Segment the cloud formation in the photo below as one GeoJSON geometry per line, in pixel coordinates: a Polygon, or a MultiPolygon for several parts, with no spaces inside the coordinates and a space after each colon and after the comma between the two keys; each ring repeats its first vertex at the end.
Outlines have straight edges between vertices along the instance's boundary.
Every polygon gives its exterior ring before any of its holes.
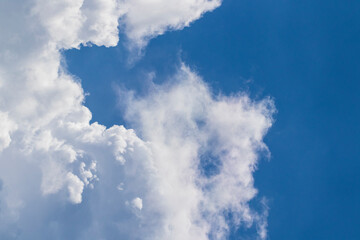
{"type": "Polygon", "coordinates": [[[80,82],[63,68],[61,51],[89,44],[115,46],[118,41],[118,21],[133,42],[142,48],[148,39],[162,33],[168,29],[180,29],[219,5],[220,1],[189,0],[177,5],[178,1],[57,0],[53,1],[40,0],[18,1],[5,0],[0,2],[0,180],[0,239],[7,239],[164,239],[224,239],[228,231],[229,220],[237,225],[259,224],[259,230],[265,226],[259,215],[250,209],[248,203],[256,194],[252,174],[256,167],[259,150],[267,149],[261,140],[272,122],[273,103],[268,99],[255,103],[245,95],[240,94],[232,97],[214,96],[204,82],[186,66],[182,66],[175,75],[171,84],[156,87],[149,95],[143,98],[128,97],[127,116],[138,134],[134,130],[115,125],[109,129],[97,122],[90,124],[91,112],[83,105],[84,95],[80,82]],[[233,218],[227,219],[225,212],[232,212],[233,218]],[[150,4],[154,11],[143,12],[150,4]]]}
{"type": "MultiPolygon", "coordinates": [[[[257,191],[254,187],[252,174],[256,168],[259,151],[267,150],[262,140],[265,133],[272,123],[273,105],[272,101],[268,99],[258,102],[251,101],[248,96],[241,94],[229,97],[223,96],[213,96],[209,88],[201,78],[183,64],[172,80],[172,83],[154,87],[153,91],[146,97],[138,99],[130,95],[128,103],[127,117],[137,130],[143,140],[149,143],[153,164],[157,172],[154,176],[157,180],[155,190],[160,192],[158,196],[151,196],[151,199],[156,199],[156,206],[153,200],[147,201],[149,196],[144,195],[144,210],[147,204],[151,204],[151,210],[159,208],[166,221],[167,227],[159,239],[225,239],[229,229],[228,222],[246,224],[250,225],[255,222],[262,228],[258,214],[250,209],[248,203],[256,195],[257,191]],[[232,220],[226,219],[226,212],[233,214],[232,220]]],[[[265,228],[260,231],[265,236],[265,228]]],[[[150,212],[148,218],[155,214],[150,212]]]]}
{"type": "Polygon", "coordinates": [[[125,25],[125,33],[130,41],[130,47],[140,48],[146,45],[148,40],[153,37],[163,34],[167,30],[178,30],[188,26],[193,21],[198,19],[206,12],[211,11],[220,6],[222,0],[181,0],[183,1],[175,0],[122,0],[123,6],[125,14],[121,22],[125,25]]]}

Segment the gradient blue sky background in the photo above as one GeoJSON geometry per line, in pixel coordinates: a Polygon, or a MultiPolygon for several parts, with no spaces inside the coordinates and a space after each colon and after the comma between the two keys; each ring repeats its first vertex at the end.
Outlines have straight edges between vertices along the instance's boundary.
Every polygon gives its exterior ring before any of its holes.
{"type": "MultiPolygon", "coordinates": [[[[91,94],[86,99],[86,104],[92,111],[94,120],[106,125],[124,124],[115,89],[118,86],[136,90],[140,94],[146,92],[147,84],[146,79],[149,72],[156,73],[155,83],[163,81],[173,74],[181,59],[204,78],[215,90],[227,94],[243,90],[257,100],[269,95],[274,99],[277,107],[276,121],[265,140],[272,154],[270,161],[262,160],[255,176],[255,184],[260,193],[259,197],[265,196],[269,200],[270,214],[268,220],[269,239],[359,239],[360,189],[359,163],[360,149],[359,105],[360,49],[359,45],[360,33],[359,1],[320,0],[315,1],[305,0],[298,1],[276,0],[224,0],[222,6],[182,31],[170,32],[151,41],[141,59],[131,66],[126,64],[130,56],[122,44],[115,48],[93,47],[67,51],[66,56],[70,72],[81,78],[84,89],[91,94]]],[[[231,239],[238,239],[234,232],[231,239]]]]}

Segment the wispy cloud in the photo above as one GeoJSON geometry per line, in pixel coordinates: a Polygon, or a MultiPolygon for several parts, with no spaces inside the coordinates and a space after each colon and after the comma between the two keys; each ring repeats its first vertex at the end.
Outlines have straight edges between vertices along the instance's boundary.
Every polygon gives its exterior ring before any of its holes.
{"type": "MultiPolygon", "coordinates": [[[[166,225],[170,228],[164,231],[162,239],[174,238],[174,231],[177,239],[207,239],[208,233],[212,239],[224,239],[229,230],[224,212],[232,212],[234,223],[253,225],[251,224],[260,220],[259,215],[251,210],[248,204],[257,192],[253,185],[253,173],[256,168],[259,151],[267,150],[262,140],[264,135],[272,123],[272,116],[274,109],[272,101],[268,99],[258,102],[251,101],[247,95],[239,94],[231,97],[221,96],[214,96],[209,88],[200,77],[183,64],[176,75],[172,78],[172,83],[154,87],[153,91],[146,97],[138,99],[131,97],[127,103],[127,117],[143,139],[149,143],[153,160],[152,166],[157,170],[154,177],[158,180],[150,194],[158,192],[159,196],[151,196],[160,206],[154,205],[153,201],[148,201],[152,209],[160,209],[167,220],[166,225]],[[205,158],[207,165],[202,164],[205,158]],[[216,172],[211,174],[207,171],[216,172]]],[[[154,213],[150,212],[145,219],[150,218],[154,213]]],[[[145,207],[147,202],[148,195],[145,199],[145,207]]]]}
{"type": "Polygon", "coordinates": [[[178,30],[190,25],[191,22],[198,19],[206,12],[211,11],[220,6],[222,0],[185,0],[181,1],[175,0],[123,0],[121,5],[125,14],[121,21],[124,26],[124,31],[130,41],[128,45],[132,48],[136,48],[140,49],[145,46],[150,39],[163,33],[168,30],[178,30]]]}

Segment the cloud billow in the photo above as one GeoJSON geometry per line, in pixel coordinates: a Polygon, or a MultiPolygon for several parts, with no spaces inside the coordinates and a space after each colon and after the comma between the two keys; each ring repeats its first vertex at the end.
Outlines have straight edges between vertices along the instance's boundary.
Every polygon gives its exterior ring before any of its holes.
{"type": "Polygon", "coordinates": [[[128,98],[126,116],[135,130],[116,125],[108,128],[96,122],[91,124],[91,111],[83,105],[84,93],[80,83],[63,68],[61,51],[92,43],[109,47],[118,45],[118,24],[133,43],[140,48],[145,46],[148,39],[171,29],[180,29],[220,5],[220,1],[190,0],[182,2],[176,1],[127,1],[105,0],[65,0],[51,1],[41,0],[15,1],[5,0],[0,3],[0,110],[0,177],[2,184],[0,195],[0,239],[7,239],[160,239],[225,239],[229,230],[228,221],[223,213],[227,211],[234,213],[233,222],[238,225],[258,224],[259,236],[266,237],[266,221],[249,207],[249,202],[258,193],[254,187],[252,174],[256,167],[259,152],[267,148],[261,140],[272,123],[273,103],[268,98],[256,103],[243,94],[228,97],[215,96],[200,77],[183,64],[173,78],[173,83],[160,86],[143,98],[128,98]],[[207,155],[211,155],[219,162],[216,174],[204,175],[201,170],[201,160],[207,155]],[[154,9],[147,15],[145,10],[151,5],[154,9]]]}

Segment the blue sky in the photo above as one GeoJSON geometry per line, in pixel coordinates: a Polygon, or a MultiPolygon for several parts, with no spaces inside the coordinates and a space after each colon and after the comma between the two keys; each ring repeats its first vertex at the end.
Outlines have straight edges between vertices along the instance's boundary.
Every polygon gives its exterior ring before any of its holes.
{"type": "MultiPolygon", "coordinates": [[[[264,140],[271,152],[270,160],[263,159],[255,176],[255,186],[259,189],[260,195],[268,198],[270,210],[268,221],[269,239],[357,239],[360,234],[358,217],[360,197],[359,156],[359,123],[360,111],[358,107],[359,97],[359,55],[360,19],[358,14],[359,4],[355,1],[246,1],[224,0],[222,6],[181,31],[169,32],[152,40],[146,48],[143,57],[131,66],[127,65],[128,53],[122,44],[114,48],[95,47],[65,52],[70,72],[80,77],[85,91],[90,93],[85,103],[93,112],[94,120],[109,126],[125,122],[117,104],[116,85],[142,92],[146,91],[144,80],[149,72],[156,72],[155,82],[162,82],[174,73],[180,59],[195,69],[216,92],[227,94],[244,91],[250,94],[253,99],[260,99],[268,95],[274,99],[277,110],[275,123],[264,140]],[[98,78],[101,78],[102,88],[98,87],[98,78]]],[[[234,233],[232,239],[238,239],[234,233]]]]}
{"type": "Polygon", "coordinates": [[[360,234],[358,217],[360,197],[359,156],[359,56],[360,18],[358,12],[360,3],[339,1],[191,0],[53,0],[2,0],[0,4],[0,239],[9,240],[75,239],[193,240],[284,239],[358,239],[360,234]]]}

